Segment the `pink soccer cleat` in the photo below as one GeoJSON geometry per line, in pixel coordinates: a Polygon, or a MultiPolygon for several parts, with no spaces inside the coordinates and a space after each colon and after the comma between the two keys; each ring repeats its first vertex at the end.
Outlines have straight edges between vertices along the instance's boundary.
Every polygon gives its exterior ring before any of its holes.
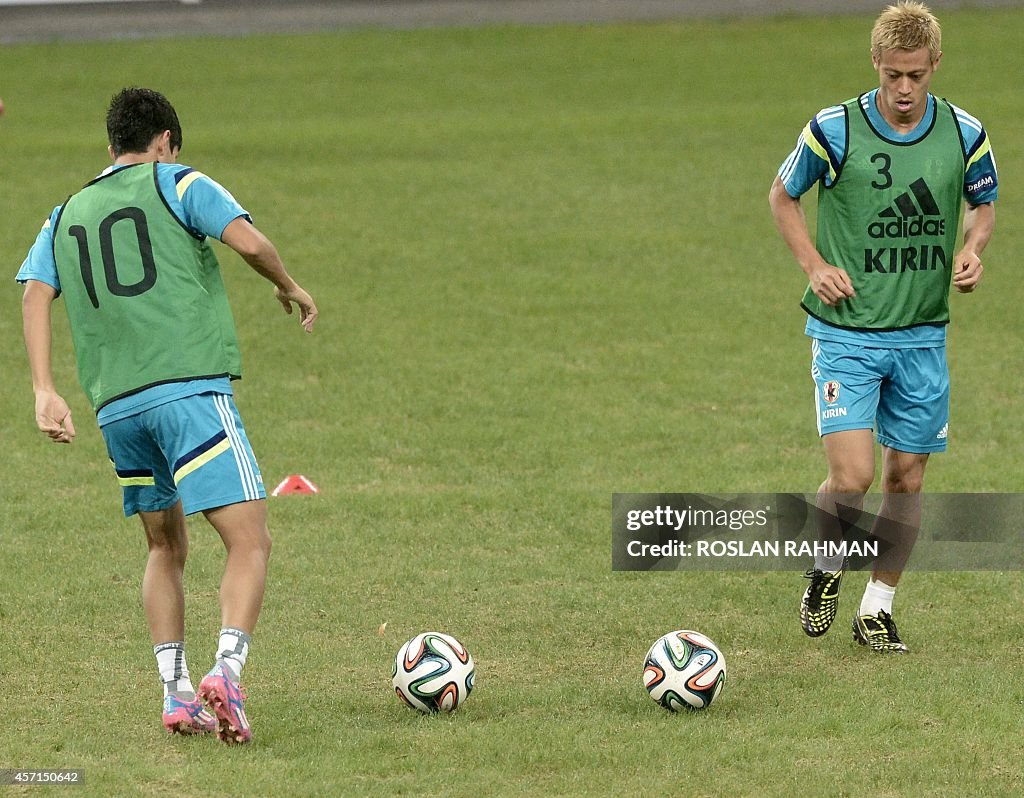
{"type": "Polygon", "coordinates": [[[164,700],[162,721],[169,734],[180,734],[185,735],[213,733],[217,728],[217,720],[204,706],[200,700],[196,699],[185,701],[173,695],[167,695],[164,700]]]}
{"type": "Polygon", "coordinates": [[[252,733],[243,706],[246,695],[230,677],[222,664],[218,663],[201,681],[198,692],[198,697],[205,701],[216,717],[216,732],[218,739],[229,744],[247,743],[252,739],[252,733]]]}

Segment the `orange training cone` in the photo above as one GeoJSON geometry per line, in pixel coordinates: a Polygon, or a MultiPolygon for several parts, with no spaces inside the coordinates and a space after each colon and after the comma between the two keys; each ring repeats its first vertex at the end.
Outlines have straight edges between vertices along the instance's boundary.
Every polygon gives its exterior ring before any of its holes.
{"type": "Polygon", "coordinates": [[[283,480],[272,492],[272,496],[295,494],[315,494],[319,493],[318,487],[307,478],[301,475],[290,475],[283,480]]]}

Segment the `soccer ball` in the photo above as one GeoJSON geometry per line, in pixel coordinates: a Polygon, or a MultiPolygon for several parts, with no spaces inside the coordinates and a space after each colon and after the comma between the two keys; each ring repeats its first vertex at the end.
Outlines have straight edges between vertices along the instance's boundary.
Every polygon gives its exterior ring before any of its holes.
{"type": "Polygon", "coordinates": [[[422,712],[453,711],[464,702],[473,688],[475,673],[473,660],[467,649],[451,635],[435,632],[425,632],[414,637],[405,643],[397,653],[392,670],[392,682],[397,696],[409,706],[422,712]]]}
{"type": "Polygon", "coordinates": [[[726,679],[726,664],[724,656],[712,640],[701,633],[689,630],[679,630],[667,634],[658,639],[649,650],[644,663],[643,676],[644,685],[653,700],[663,707],[672,711],[686,710],[701,710],[707,708],[722,690],[726,679]]]}

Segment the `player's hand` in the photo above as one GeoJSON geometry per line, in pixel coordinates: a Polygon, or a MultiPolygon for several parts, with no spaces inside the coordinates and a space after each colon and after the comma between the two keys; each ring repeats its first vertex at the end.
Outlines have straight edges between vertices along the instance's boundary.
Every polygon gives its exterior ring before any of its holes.
{"type": "Polygon", "coordinates": [[[275,296],[282,305],[286,313],[293,314],[292,302],[299,307],[300,314],[300,323],[306,332],[312,332],[313,325],[319,314],[314,301],[310,295],[295,283],[294,287],[287,291],[279,287],[275,287],[275,296]]]}
{"type": "Polygon", "coordinates": [[[45,391],[36,394],[35,407],[36,422],[39,429],[49,437],[55,443],[71,443],[76,434],[69,407],[61,396],[55,392],[45,391]]]}
{"type": "Polygon", "coordinates": [[[958,253],[954,261],[953,284],[957,291],[961,293],[969,293],[974,291],[983,276],[983,266],[979,256],[975,253],[966,249],[958,253]]]}
{"type": "Polygon", "coordinates": [[[811,289],[815,295],[828,306],[833,307],[843,300],[855,296],[855,292],[850,278],[847,272],[834,266],[823,262],[821,266],[810,273],[809,277],[811,289]]]}

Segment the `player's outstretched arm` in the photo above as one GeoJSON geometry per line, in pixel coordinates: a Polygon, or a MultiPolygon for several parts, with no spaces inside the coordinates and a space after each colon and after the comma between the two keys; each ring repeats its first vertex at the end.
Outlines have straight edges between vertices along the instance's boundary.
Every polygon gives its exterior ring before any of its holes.
{"type": "Polygon", "coordinates": [[[306,332],[311,332],[318,313],[314,300],[288,273],[276,249],[270,240],[245,218],[239,217],[228,224],[221,236],[221,240],[235,251],[257,272],[275,285],[275,294],[287,313],[292,314],[292,303],[299,307],[300,321],[306,332]]]}
{"type": "Polygon", "coordinates": [[[35,417],[38,428],[56,443],[71,443],[76,435],[69,407],[65,401],[55,390],[51,362],[51,306],[58,293],[50,285],[36,280],[27,280],[23,300],[23,330],[35,397],[35,417]]]}
{"type": "Polygon", "coordinates": [[[789,195],[780,179],[777,175],[770,190],[769,201],[775,223],[782,237],[808,279],[813,293],[827,305],[833,306],[855,294],[851,279],[845,271],[826,262],[818,252],[810,237],[800,200],[789,195]]]}
{"type": "Polygon", "coordinates": [[[973,292],[982,278],[983,270],[981,255],[991,238],[995,224],[995,210],[994,203],[987,203],[976,206],[968,205],[965,211],[963,224],[964,230],[964,245],[954,260],[953,284],[957,291],[964,293],[973,292]]]}

